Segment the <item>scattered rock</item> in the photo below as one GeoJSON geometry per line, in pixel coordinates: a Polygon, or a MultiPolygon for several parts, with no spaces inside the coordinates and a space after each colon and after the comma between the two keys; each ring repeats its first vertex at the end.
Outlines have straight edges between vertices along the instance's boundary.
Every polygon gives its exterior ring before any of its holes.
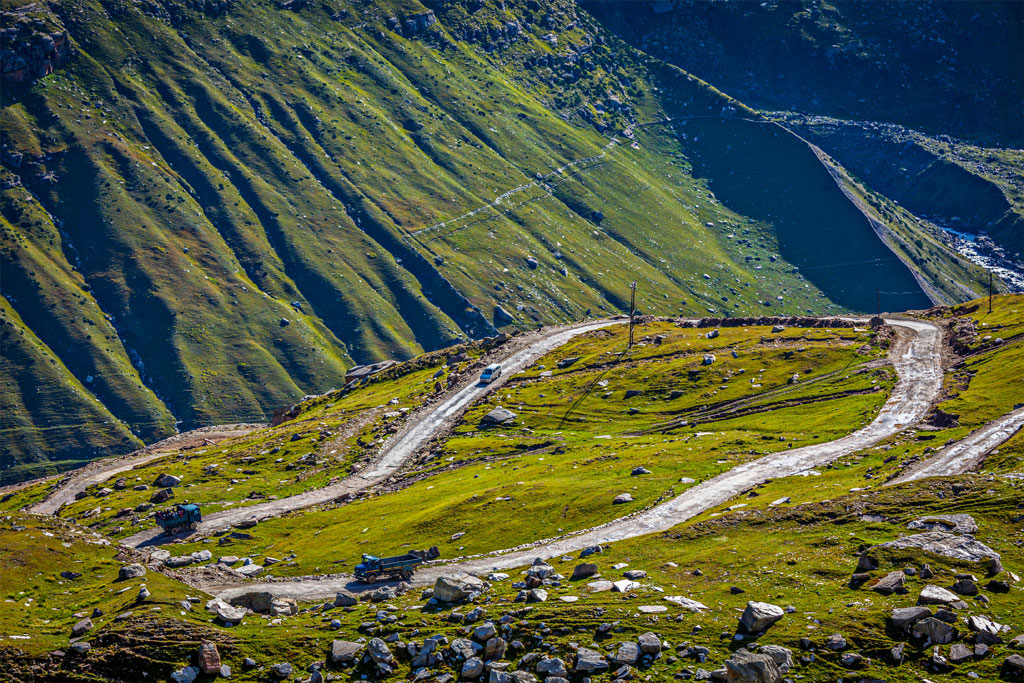
{"type": "Polygon", "coordinates": [[[465,574],[456,574],[448,576],[439,577],[436,581],[434,587],[433,598],[439,602],[450,603],[467,599],[471,594],[483,592],[486,588],[486,584],[478,578],[465,574]]]}
{"type": "Polygon", "coordinates": [[[481,421],[480,426],[494,426],[511,424],[515,422],[516,415],[503,407],[498,406],[484,416],[481,421]]]}
{"type": "Polygon", "coordinates": [[[574,569],[571,578],[573,580],[577,580],[589,577],[595,575],[598,571],[598,565],[591,563],[580,563],[574,569]]]}
{"type": "Polygon", "coordinates": [[[137,563],[123,566],[119,569],[118,578],[120,580],[126,580],[143,577],[146,573],[146,568],[142,565],[137,563]]]}
{"type": "Polygon", "coordinates": [[[333,640],[330,652],[330,662],[337,664],[343,664],[356,661],[360,652],[363,648],[363,644],[353,642],[344,640],[333,640]]]}
{"type": "Polygon", "coordinates": [[[916,548],[952,559],[970,562],[979,562],[993,557],[999,559],[1000,555],[989,547],[969,536],[962,536],[946,532],[935,531],[903,537],[875,547],[879,548],[904,549],[911,548],[916,548]]]}
{"type": "Polygon", "coordinates": [[[175,683],[192,683],[199,676],[200,670],[196,667],[188,666],[171,673],[171,680],[175,683]]]}
{"type": "Polygon", "coordinates": [[[210,674],[219,674],[221,665],[221,659],[216,644],[210,641],[203,640],[200,644],[197,656],[197,661],[199,668],[203,673],[210,674]]]}
{"type": "Polygon", "coordinates": [[[293,666],[289,663],[286,662],[282,663],[277,663],[271,666],[271,675],[278,680],[284,680],[290,677],[293,672],[293,666]]]}
{"type": "Polygon", "coordinates": [[[904,586],[906,579],[904,572],[900,570],[890,572],[870,586],[871,590],[875,591],[883,595],[888,595],[898,592],[905,592],[904,586]]]}
{"type": "Polygon", "coordinates": [[[782,673],[773,658],[765,654],[753,653],[745,649],[738,649],[725,663],[728,683],[782,683],[782,673]]]}
{"type": "Polygon", "coordinates": [[[623,493],[616,496],[613,501],[613,504],[624,504],[632,502],[634,500],[631,494],[627,493],[623,493]]]}
{"type": "Polygon", "coordinates": [[[71,633],[73,637],[78,637],[93,629],[94,625],[90,618],[87,617],[82,619],[72,626],[71,633]]]}
{"type": "Polygon", "coordinates": [[[776,605],[762,602],[749,601],[740,619],[740,625],[747,633],[757,633],[766,629],[784,617],[784,612],[782,608],[776,605]]]}
{"type": "Polygon", "coordinates": [[[947,644],[952,642],[956,639],[958,634],[957,629],[945,622],[933,617],[928,617],[913,624],[911,632],[914,637],[926,639],[933,644],[947,644]]]}
{"type": "Polygon", "coordinates": [[[918,601],[919,605],[937,604],[946,605],[959,601],[960,599],[957,595],[946,589],[932,585],[926,585],[921,592],[918,601]]]}
{"type": "Polygon", "coordinates": [[[975,534],[978,530],[978,525],[970,515],[958,513],[956,514],[936,514],[914,520],[907,525],[909,529],[948,532],[962,534],[975,534]]]}
{"type": "Polygon", "coordinates": [[[932,610],[924,606],[914,606],[910,607],[896,608],[892,611],[891,619],[893,625],[900,629],[907,630],[915,623],[925,618],[933,616],[932,610]]]}

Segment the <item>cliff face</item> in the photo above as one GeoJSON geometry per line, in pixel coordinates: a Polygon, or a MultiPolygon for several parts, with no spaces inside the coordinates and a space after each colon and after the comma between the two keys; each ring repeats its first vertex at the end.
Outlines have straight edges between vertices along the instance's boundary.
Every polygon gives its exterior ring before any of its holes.
{"type": "Polygon", "coordinates": [[[52,73],[69,62],[75,53],[69,35],[49,13],[34,11],[35,5],[28,5],[13,11],[0,11],[0,78],[3,82],[19,84],[34,81],[52,73]]]}

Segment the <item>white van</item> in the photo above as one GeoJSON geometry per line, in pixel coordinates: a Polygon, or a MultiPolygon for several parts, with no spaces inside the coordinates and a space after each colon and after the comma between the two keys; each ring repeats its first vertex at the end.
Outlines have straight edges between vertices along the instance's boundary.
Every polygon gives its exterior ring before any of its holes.
{"type": "Polygon", "coordinates": [[[481,375],[480,379],[481,383],[487,384],[492,382],[501,376],[501,364],[491,364],[485,368],[481,375]]]}

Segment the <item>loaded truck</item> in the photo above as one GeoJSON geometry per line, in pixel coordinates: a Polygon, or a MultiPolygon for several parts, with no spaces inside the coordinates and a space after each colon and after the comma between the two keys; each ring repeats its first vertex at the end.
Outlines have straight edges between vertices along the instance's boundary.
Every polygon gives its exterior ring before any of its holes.
{"type": "Polygon", "coordinates": [[[382,578],[387,579],[399,579],[408,580],[412,578],[414,568],[424,560],[416,554],[407,554],[399,556],[381,558],[373,555],[363,554],[361,563],[355,567],[355,577],[360,581],[371,584],[382,578]]]}
{"type": "Polygon", "coordinates": [[[184,530],[196,530],[202,518],[199,504],[177,504],[174,508],[158,511],[155,516],[156,522],[167,533],[172,535],[184,530]]]}

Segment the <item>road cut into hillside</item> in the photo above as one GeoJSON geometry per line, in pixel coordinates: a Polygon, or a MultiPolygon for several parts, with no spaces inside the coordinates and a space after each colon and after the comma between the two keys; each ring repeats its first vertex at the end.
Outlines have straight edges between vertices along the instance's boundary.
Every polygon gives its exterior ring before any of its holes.
{"type": "MultiPolygon", "coordinates": [[[[90,486],[106,481],[111,477],[161,457],[171,450],[197,445],[204,445],[247,434],[269,425],[258,423],[240,423],[199,428],[169,437],[126,455],[101,459],[68,473],[64,481],[44,499],[28,508],[29,512],[47,515],[56,514],[62,506],[75,500],[75,496],[90,486]]],[[[22,483],[19,488],[33,484],[40,480],[33,480],[22,483]]]]}
{"type": "MultiPolygon", "coordinates": [[[[204,532],[236,525],[249,521],[275,517],[296,510],[331,501],[348,494],[353,494],[384,481],[399,471],[435,434],[458,421],[476,399],[500,387],[512,375],[528,366],[537,359],[580,335],[619,323],[615,321],[605,320],[567,327],[554,328],[540,339],[500,360],[503,372],[500,378],[488,384],[480,383],[476,377],[459,388],[443,401],[410,416],[404,429],[391,438],[375,461],[362,470],[335,484],[284,498],[206,515],[198,531],[204,532]]],[[[173,540],[158,528],[152,528],[122,539],[121,544],[134,547],[150,546],[173,540]]]]}
{"type": "MultiPolygon", "coordinates": [[[[854,433],[833,441],[774,453],[744,464],[689,489],[675,498],[642,512],[615,520],[595,528],[549,540],[541,540],[524,549],[494,552],[480,557],[425,566],[415,574],[413,584],[430,585],[440,576],[460,572],[482,575],[528,564],[538,557],[549,558],[574,553],[586,547],[610,543],[667,530],[727,501],[752,487],[773,479],[796,475],[877,443],[913,425],[926,414],[940,393],[943,373],[941,362],[942,331],[932,323],[915,320],[891,319],[886,322],[896,328],[898,335],[890,350],[890,357],[899,378],[889,399],[872,422],[854,433]]],[[[280,596],[306,601],[332,597],[337,592],[366,590],[365,586],[346,576],[331,578],[317,578],[211,585],[204,587],[208,592],[227,598],[253,590],[265,590],[280,596]]]]}
{"type": "Polygon", "coordinates": [[[924,460],[914,465],[901,475],[889,482],[890,485],[903,483],[929,477],[958,475],[974,469],[986,455],[1016,434],[1024,425],[1024,407],[1021,407],[975,430],[962,439],[939,450],[924,460]]]}

